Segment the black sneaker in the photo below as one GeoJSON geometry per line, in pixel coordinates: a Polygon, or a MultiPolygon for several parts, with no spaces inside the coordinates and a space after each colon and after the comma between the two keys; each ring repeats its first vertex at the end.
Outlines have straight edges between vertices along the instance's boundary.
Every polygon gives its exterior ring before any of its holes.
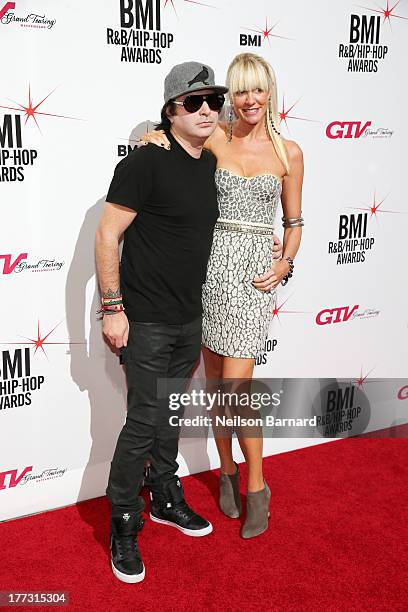
{"type": "Polygon", "coordinates": [[[139,513],[133,512],[126,512],[111,517],[111,533],[110,537],[111,557],[111,564],[114,575],[120,580],[127,583],[136,583],[142,581],[145,576],[145,570],[138,547],[137,540],[137,534],[143,528],[144,520],[139,513]]]}
{"type": "Polygon", "coordinates": [[[178,479],[166,484],[162,495],[158,495],[150,492],[151,502],[150,518],[155,522],[175,527],[186,535],[197,537],[204,536],[210,534],[213,530],[212,524],[197,514],[189,507],[184,498],[181,482],[178,479]]]}

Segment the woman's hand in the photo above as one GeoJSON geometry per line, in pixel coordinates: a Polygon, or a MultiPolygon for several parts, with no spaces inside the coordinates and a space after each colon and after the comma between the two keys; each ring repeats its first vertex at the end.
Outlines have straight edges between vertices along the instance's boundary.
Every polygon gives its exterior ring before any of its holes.
{"type": "Polygon", "coordinates": [[[273,234],[273,243],[274,241],[273,250],[273,259],[281,259],[282,255],[283,247],[282,243],[277,235],[273,234]]]}
{"type": "Polygon", "coordinates": [[[170,142],[165,134],[164,130],[153,130],[146,133],[142,136],[140,143],[142,145],[146,145],[150,143],[159,146],[163,147],[169,150],[170,148],[170,142]]]}
{"type": "Polygon", "coordinates": [[[254,287],[262,291],[269,291],[273,289],[280,283],[290,270],[289,262],[286,259],[282,260],[275,261],[273,265],[266,273],[259,277],[255,277],[252,283],[254,287]]]}

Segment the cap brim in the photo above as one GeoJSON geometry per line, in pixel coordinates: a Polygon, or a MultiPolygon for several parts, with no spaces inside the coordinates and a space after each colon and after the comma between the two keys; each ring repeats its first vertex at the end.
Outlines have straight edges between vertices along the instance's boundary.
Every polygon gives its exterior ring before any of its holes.
{"type": "Polygon", "coordinates": [[[228,88],[224,86],[214,85],[210,85],[206,86],[206,85],[196,83],[198,84],[194,86],[183,92],[178,93],[177,96],[170,98],[164,102],[165,106],[169,101],[174,99],[177,97],[200,90],[207,89],[212,90],[218,93],[222,93],[223,94],[228,92],[228,88]]]}

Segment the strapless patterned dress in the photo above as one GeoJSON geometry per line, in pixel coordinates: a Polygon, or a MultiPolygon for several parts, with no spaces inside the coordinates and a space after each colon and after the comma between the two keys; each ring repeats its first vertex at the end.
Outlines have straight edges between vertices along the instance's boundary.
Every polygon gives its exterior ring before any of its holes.
{"type": "Polygon", "coordinates": [[[273,228],[277,208],[280,201],[282,186],[279,178],[271,174],[263,174],[252,177],[243,177],[223,168],[217,168],[215,175],[218,203],[220,215],[215,226],[212,246],[207,269],[206,280],[202,287],[203,323],[202,344],[220,355],[244,358],[255,358],[262,350],[267,337],[273,309],[276,303],[276,289],[266,292],[255,288],[252,284],[254,277],[261,275],[273,266],[273,228]]]}

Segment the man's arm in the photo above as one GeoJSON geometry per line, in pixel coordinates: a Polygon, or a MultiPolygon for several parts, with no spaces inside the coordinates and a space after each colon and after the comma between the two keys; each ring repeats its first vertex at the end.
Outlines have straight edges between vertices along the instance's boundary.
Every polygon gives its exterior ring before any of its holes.
{"type": "MultiPolygon", "coordinates": [[[[122,234],[135,218],[137,214],[133,209],[124,206],[106,202],[105,207],[96,232],[95,246],[96,264],[99,285],[103,297],[109,297],[120,296],[119,257],[119,242],[122,234]]],[[[102,331],[114,348],[119,348],[127,345],[129,330],[128,320],[124,312],[120,312],[110,315],[103,315],[102,331]]]]}

